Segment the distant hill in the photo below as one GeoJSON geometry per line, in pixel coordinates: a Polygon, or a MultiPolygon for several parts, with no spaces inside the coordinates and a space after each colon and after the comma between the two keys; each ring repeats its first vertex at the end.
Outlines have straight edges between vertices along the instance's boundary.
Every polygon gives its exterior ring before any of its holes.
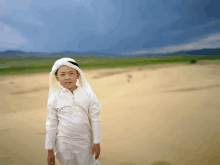
{"type": "Polygon", "coordinates": [[[22,54],[26,54],[26,52],[18,50],[9,50],[1,52],[0,51],[0,55],[11,55],[22,54]]]}
{"type": "Polygon", "coordinates": [[[214,48],[216,49],[201,49],[197,50],[185,51],[180,51],[172,53],[169,54],[182,54],[197,55],[220,55],[220,49],[218,48],[214,48]]]}
{"type": "Polygon", "coordinates": [[[214,48],[212,49],[202,49],[194,50],[182,51],[178,51],[171,53],[164,53],[152,54],[154,53],[145,54],[135,55],[138,57],[159,56],[184,56],[199,55],[220,55],[220,48],[214,48]]]}
{"type": "Polygon", "coordinates": [[[119,54],[112,54],[101,52],[92,51],[78,52],[69,51],[55,52],[48,53],[40,52],[26,52],[18,50],[8,50],[6,51],[0,52],[0,57],[17,57],[22,55],[23,56],[40,56],[44,55],[49,56],[63,56],[67,55],[65,56],[74,55],[84,55],[101,56],[122,56],[119,54]]]}
{"type": "MultiPolygon", "coordinates": [[[[114,57],[119,56],[124,56],[126,55],[116,54],[108,54],[110,53],[92,51],[78,52],[69,51],[57,52],[46,53],[42,52],[27,52],[19,50],[9,50],[1,52],[0,53],[0,57],[7,57],[30,56],[45,56],[43,55],[50,56],[60,56],[79,55],[83,55],[102,56],[110,56],[114,57]]],[[[195,50],[183,51],[179,51],[171,53],[150,54],[134,55],[132,56],[138,56],[142,57],[147,56],[178,56],[197,55],[220,55],[220,48],[215,48],[211,49],[203,49],[195,50]]]]}

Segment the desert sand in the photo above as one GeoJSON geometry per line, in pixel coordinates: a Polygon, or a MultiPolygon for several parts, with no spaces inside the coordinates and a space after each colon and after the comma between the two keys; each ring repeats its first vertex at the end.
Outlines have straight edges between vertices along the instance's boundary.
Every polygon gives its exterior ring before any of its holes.
{"type": "MultiPolygon", "coordinates": [[[[101,111],[101,122],[102,132],[101,153],[99,160],[102,165],[219,165],[220,159],[220,65],[215,62],[203,62],[195,64],[165,64],[122,68],[106,69],[99,69],[83,70],[87,79],[91,85],[102,106],[101,111]]],[[[0,81],[1,96],[0,103],[0,165],[47,165],[47,152],[44,148],[45,142],[45,126],[47,115],[48,79],[48,73],[1,76],[0,81]]],[[[58,159],[55,164],[59,165],[58,159]]]]}

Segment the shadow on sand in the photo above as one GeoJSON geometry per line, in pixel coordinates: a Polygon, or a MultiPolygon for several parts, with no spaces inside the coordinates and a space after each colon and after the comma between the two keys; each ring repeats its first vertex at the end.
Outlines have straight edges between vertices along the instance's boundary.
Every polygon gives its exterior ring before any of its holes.
{"type": "Polygon", "coordinates": [[[123,162],[118,165],[135,165],[135,164],[127,162],[123,162]]]}
{"type": "Polygon", "coordinates": [[[201,87],[184,88],[182,89],[171,90],[163,91],[166,92],[178,92],[193,91],[204,90],[214,88],[219,88],[220,86],[220,84],[216,84],[218,85],[213,85],[201,87]]]}
{"type": "Polygon", "coordinates": [[[151,164],[152,165],[171,165],[171,163],[164,161],[157,161],[151,164]]]}
{"type": "MultiPolygon", "coordinates": [[[[164,161],[157,161],[155,162],[149,165],[172,165],[168,162],[164,161]]],[[[118,165],[135,165],[135,164],[127,162],[123,162],[118,165]]]]}
{"type": "Polygon", "coordinates": [[[14,164],[14,161],[10,160],[10,157],[0,157],[0,164],[9,165],[10,165],[14,164]]]}

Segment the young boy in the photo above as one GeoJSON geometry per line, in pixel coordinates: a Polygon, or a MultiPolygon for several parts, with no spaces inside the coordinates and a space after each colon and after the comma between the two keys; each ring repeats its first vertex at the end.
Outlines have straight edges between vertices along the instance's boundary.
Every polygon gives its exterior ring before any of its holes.
{"type": "Polygon", "coordinates": [[[46,130],[45,149],[48,150],[48,160],[47,158],[48,165],[55,164],[55,155],[59,161],[61,165],[100,165],[99,161],[97,160],[100,154],[101,128],[99,123],[100,119],[100,105],[98,100],[96,96],[93,92],[91,87],[86,80],[84,75],[76,61],[70,58],[61,58],[55,62],[51,72],[49,76],[50,82],[49,95],[47,107],[48,107],[48,113],[46,125],[46,130]],[[56,152],[54,155],[53,149],[56,142],[56,152]]]}

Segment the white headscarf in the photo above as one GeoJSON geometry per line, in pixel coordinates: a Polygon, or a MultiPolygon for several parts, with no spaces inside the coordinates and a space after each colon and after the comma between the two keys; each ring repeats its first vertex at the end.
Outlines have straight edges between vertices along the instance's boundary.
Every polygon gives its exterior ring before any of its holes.
{"type": "Polygon", "coordinates": [[[62,87],[60,83],[56,80],[55,73],[61,66],[65,65],[77,70],[80,74],[79,79],[77,79],[77,81],[76,85],[79,86],[83,86],[88,89],[91,90],[92,90],[91,86],[89,84],[85,78],[85,77],[82,71],[78,66],[71,63],[72,62],[77,64],[77,62],[73,59],[69,58],[65,57],[67,58],[62,58],[56,61],[55,62],[49,75],[49,97],[54,93],[57,91],[59,91],[61,88],[62,87]]]}

